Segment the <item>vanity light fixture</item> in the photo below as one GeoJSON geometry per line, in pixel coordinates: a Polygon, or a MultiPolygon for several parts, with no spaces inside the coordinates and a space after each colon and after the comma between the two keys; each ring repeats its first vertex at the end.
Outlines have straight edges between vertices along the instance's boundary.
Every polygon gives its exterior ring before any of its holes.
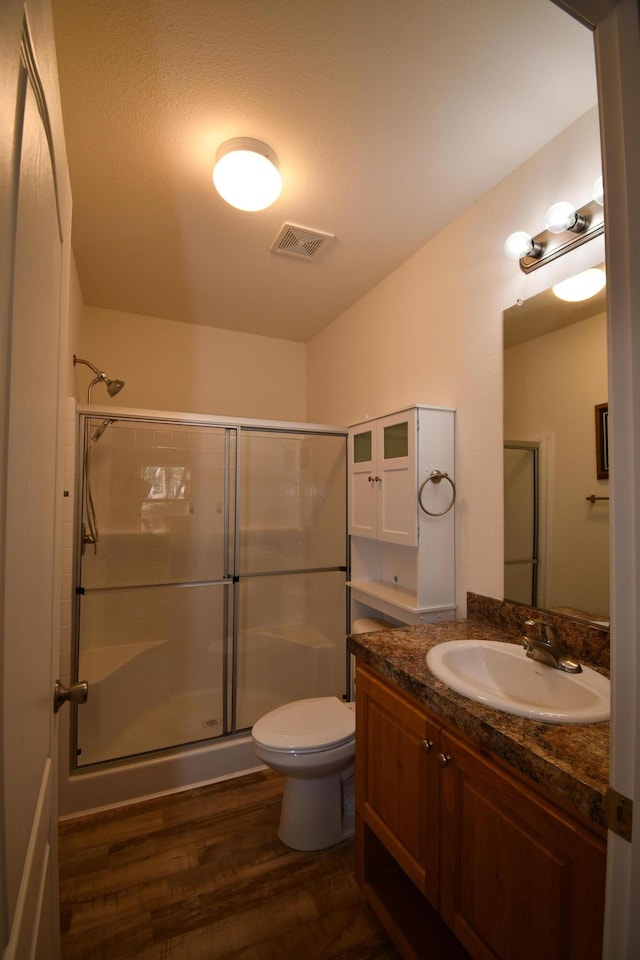
{"type": "Polygon", "coordinates": [[[535,243],[529,234],[524,231],[516,231],[507,238],[504,247],[505,253],[510,259],[519,260],[525,256],[532,257],[536,257],[540,255],[542,251],[541,247],[535,243]]]}
{"type": "Polygon", "coordinates": [[[606,275],[604,270],[600,268],[590,268],[553,286],[552,291],[557,298],[567,302],[579,302],[593,297],[603,289],[606,283],[606,275]]]}
{"type": "Polygon", "coordinates": [[[510,235],[504,245],[505,254],[512,259],[518,260],[522,271],[527,274],[545,264],[604,232],[604,220],[602,178],[594,184],[593,191],[594,199],[576,210],[568,201],[561,201],[552,205],[545,215],[545,231],[533,237],[523,231],[518,231],[510,235]]]}
{"type": "Polygon", "coordinates": [[[584,218],[578,215],[574,207],[568,201],[561,201],[552,205],[547,211],[545,215],[545,226],[548,231],[555,234],[559,234],[568,231],[575,233],[580,233],[585,229],[586,225],[584,218]]]}
{"type": "Polygon", "coordinates": [[[593,188],[593,199],[598,205],[603,206],[604,204],[604,190],[603,177],[599,176],[594,183],[593,188]]]}
{"type": "Polygon", "coordinates": [[[275,153],[266,143],[250,138],[235,138],[222,144],[217,151],[213,175],[213,180],[216,190],[226,202],[240,210],[249,211],[259,211],[272,205],[278,197],[282,188],[282,182],[278,167],[278,159],[275,153]]]}

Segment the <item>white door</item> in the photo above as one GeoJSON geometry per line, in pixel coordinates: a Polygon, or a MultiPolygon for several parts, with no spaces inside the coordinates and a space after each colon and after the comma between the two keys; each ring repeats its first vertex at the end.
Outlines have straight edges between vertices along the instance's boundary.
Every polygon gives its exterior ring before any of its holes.
{"type": "Polygon", "coordinates": [[[605,182],[609,388],[611,467],[612,646],[611,787],[632,802],[635,822],[631,842],[614,829],[609,832],[604,956],[611,960],[640,957],[640,832],[637,825],[640,805],[640,658],[638,654],[640,633],[640,577],[638,516],[640,511],[640,427],[637,414],[640,407],[640,275],[638,270],[640,195],[638,172],[640,165],[640,19],[637,0],[621,0],[596,27],[596,44],[605,182]]]}
{"type": "MultiPolygon", "coordinates": [[[[57,460],[61,318],[64,260],[51,133],[45,99],[28,30],[25,24],[15,101],[16,140],[11,188],[14,203],[2,209],[3,235],[11,237],[12,249],[2,266],[9,291],[2,320],[10,338],[4,365],[6,420],[5,502],[0,514],[2,550],[2,700],[2,845],[4,876],[2,909],[4,913],[3,946],[5,960],[51,960],[59,954],[56,839],[57,817],[53,681],[57,665],[60,612],[59,562],[56,557],[59,488],[57,460]]],[[[38,4],[34,16],[35,34],[40,37],[42,5],[38,4]]],[[[44,54],[45,70],[51,64],[50,56],[44,54]]]]}
{"type": "Polygon", "coordinates": [[[609,960],[631,960],[640,957],[640,832],[637,825],[640,802],[640,661],[640,607],[639,517],[640,513],[640,427],[637,414],[640,404],[640,275],[637,265],[640,246],[640,190],[638,174],[640,167],[640,18],[637,0],[553,0],[570,14],[595,27],[595,47],[599,81],[599,99],[605,190],[609,372],[609,406],[611,417],[612,601],[612,699],[611,786],[633,803],[636,821],[631,842],[614,829],[609,831],[604,956],[609,960]]]}

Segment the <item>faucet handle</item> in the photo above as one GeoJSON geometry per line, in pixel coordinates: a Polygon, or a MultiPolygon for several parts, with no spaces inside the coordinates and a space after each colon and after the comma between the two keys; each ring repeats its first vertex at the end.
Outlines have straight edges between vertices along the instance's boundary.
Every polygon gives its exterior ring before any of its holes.
{"type": "MultiPolygon", "coordinates": [[[[541,618],[536,618],[534,619],[527,619],[525,622],[524,627],[537,628],[539,633],[539,639],[547,643],[551,643],[557,639],[556,630],[554,624],[541,618]]],[[[531,638],[526,637],[527,642],[531,642],[531,638]]]]}
{"type": "Polygon", "coordinates": [[[527,654],[530,658],[550,665],[570,673],[581,673],[581,667],[578,661],[567,653],[557,635],[555,625],[543,619],[529,619],[525,621],[524,627],[538,629],[540,635],[538,639],[533,639],[525,634],[523,638],[523,644],[527,654]]]}
{"type": "MultiPolygon", "coordinates": [[[[535,642],[535,637],[527,635],[526,631],[521,638],[525,651],[529,652],[532,650],[535,642]]],[[[527,619],[524,623],[524,628],[532,628],[536,629],[540,621],[536,619],[527,619]]]]}

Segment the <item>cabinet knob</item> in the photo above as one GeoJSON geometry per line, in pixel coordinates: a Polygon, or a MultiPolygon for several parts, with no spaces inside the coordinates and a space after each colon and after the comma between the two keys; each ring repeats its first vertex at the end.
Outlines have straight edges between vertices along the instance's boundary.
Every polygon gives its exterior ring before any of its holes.
{"type": "Polygon", "coordinates": [[[435,745],[433,741],[425,739],[421,741],[421,746],[424,752],[427,753],[431,752],[435,745]]]}
{"type": "Polygon", "coordinates": [[[450,755],[441,753],[439,755],[439,762],[441,767],[445,768],[449,766],[453,759],[450,755]]]}

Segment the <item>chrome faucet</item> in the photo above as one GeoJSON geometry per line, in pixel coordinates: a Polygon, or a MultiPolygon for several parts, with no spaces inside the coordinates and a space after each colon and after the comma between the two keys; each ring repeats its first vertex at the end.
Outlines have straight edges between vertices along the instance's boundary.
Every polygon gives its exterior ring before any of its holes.
{"type": "Polygon", "coordinates": [[[525,621],[525,628],[532,628],[538,631],[538,637],[531,637],[525,634],[522,639],[527,657],[539,662],[546,664],[569,673],[578,673],[583,671],[577,660],[570,656],[563,646],[557,635],[553,624],[542,619],[529,619],[525,621]]]}

